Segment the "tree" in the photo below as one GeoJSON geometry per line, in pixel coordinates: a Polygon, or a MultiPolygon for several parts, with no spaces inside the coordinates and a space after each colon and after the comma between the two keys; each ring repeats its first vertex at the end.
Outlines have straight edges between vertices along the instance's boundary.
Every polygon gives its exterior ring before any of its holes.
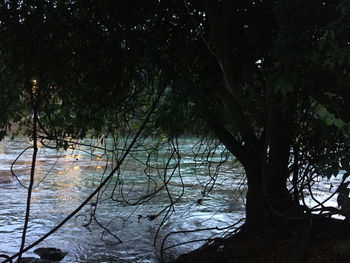
{"type": "MultiPolygon", "coordinates": [[[[347,2],[301,1],[207,1],[155,1],[151,2],[123,1],[76,2],[72,1],[2,1],[0,7],[2,87],[6,88],[10,83],[21,93],[34,77],[40,85],[37,90],[39,122],[44,132],[52,139],[62,136],[84,137],[90,128],[98,134],[106,127],[119,130],[146,105],[150,105],[155,93],[166,88],[157,109],[148,124],[150,132],[154,129],[171,137],[188,132],[202,133],[209,130],[240,162],[245,170],[248,181],[245,230],[254,232],[279,227],[293,219],[301,219],[309,208],[300,206],[298,196],[305,186],[300,182],[312,173],[322,176],[336,176],[349,169],[349,51],[349,10],[347,2]],[[293,180],[292,187],[286,185],[291,176],[293,180]],[[48,104],[43,98],[53,98],[48,104]]],[[[9,100],[17,106],[1,114],[3,123],[14,118],[25,101],[14,95],[9,100]]]]}

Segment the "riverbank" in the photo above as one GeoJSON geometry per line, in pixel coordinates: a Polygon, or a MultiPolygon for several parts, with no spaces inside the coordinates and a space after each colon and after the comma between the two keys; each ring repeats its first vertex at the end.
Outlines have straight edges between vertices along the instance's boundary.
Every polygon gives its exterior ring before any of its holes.
{"type": "Polygon", "coordinates": [[[350,223],[343,220],[315,217],[313,220],[299,224],[284,231],[273,232],[271,231],[256,235],[237,234],[227,239],[221,239],[192,252],[181,256],[174,263],[193,263],[197,262],[206,263],[212,263],[216,262],[227,263],[295,263],[346,263],[350,262],[350,223]]]}

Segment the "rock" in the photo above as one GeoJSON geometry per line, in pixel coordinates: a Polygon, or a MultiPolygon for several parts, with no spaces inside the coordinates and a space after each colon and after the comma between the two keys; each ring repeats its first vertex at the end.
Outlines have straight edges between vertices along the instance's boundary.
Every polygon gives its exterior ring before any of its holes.
{"type": "Polygon", "coordinates": [[[39,255],[41,259],[45,260],[54,261],[61,261],[67,254],[67,252],[64,252],[57,248],[53,248],[49,247],[47,248],[39,248],[35,250],[34,251],[35,254],[39,255]]]}
{"type": "Polygon", "coordinates": [[[51,261],[44,259],[37,258],[33,257],[22,257],[20,261],[15,261],[18,263],[52,263],[51,261]]]}

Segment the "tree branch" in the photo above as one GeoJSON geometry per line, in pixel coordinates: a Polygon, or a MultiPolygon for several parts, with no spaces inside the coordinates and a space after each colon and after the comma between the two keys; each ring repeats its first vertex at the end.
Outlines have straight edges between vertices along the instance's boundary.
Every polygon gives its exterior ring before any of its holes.
{"type": "Polygon", "coordinates": [[[246,148],[236,139],[234,137],[224,126],[217,117],[212,114],[212,112],[205,107],[201,106],[203,107],[199,107],[200,109],[200,113],[202,117],[205,121],[211,130],[219,139],[233,155],[235,155],[238,160],[243,163],[247,161],[249,158],[249,154],[246,148]]]}
{"type": "Polygon", "coordinates": [[[33,110],[33,130],[32,134],[33,144],[33,151],[31,168],[30,177],[30,182],[28,188],[28,190],[26,208],[25,220],[23,228],[21,244],[20,248],[19,253],[18,261],[20,261],[23,253],[25,244],[26,236],[29,220],[30,213],[31,199],[32,192],[34,181],[35,170],[37,153],[38,152],[37,139],[37,117],[38,119],[37,111],[37,107],[35,95],[35,91],[33,91],[31,85],[28,89],[33,110]]]}

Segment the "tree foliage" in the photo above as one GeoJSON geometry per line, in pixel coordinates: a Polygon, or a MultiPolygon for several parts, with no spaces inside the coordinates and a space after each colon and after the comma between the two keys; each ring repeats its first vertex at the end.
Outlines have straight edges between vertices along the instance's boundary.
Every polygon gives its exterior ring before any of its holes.
{"type": "Polygon", "coordinates": [[[295,175],[294,193],[301,192],[304,173],[332,177],[349,169],[349,66],[350,62],[349,43],[349,1],[214,1],[43,1],[4,1],[0,3],[0,34],[1,125],[21,121],[27,126],[31,112],[28,96],[33,87],[33,80],[37,81],[35,91],[41,132],[52,139],[68,136],[79,138],[85,137],[90,130],[96,135],[112,130],[122,132],[125,125],[131,127],[160,90],[166,90],[147,126],[149,135],[164,134],[170,137],[186,133],[209,133],[220,140],[243,165],[248,176],[247,215],[253,223],[266,222],[273,214],[296,213],[286,186],[287,179],[295,175]],[[292,172],[293,162],[297,168],[292,172]]]}

